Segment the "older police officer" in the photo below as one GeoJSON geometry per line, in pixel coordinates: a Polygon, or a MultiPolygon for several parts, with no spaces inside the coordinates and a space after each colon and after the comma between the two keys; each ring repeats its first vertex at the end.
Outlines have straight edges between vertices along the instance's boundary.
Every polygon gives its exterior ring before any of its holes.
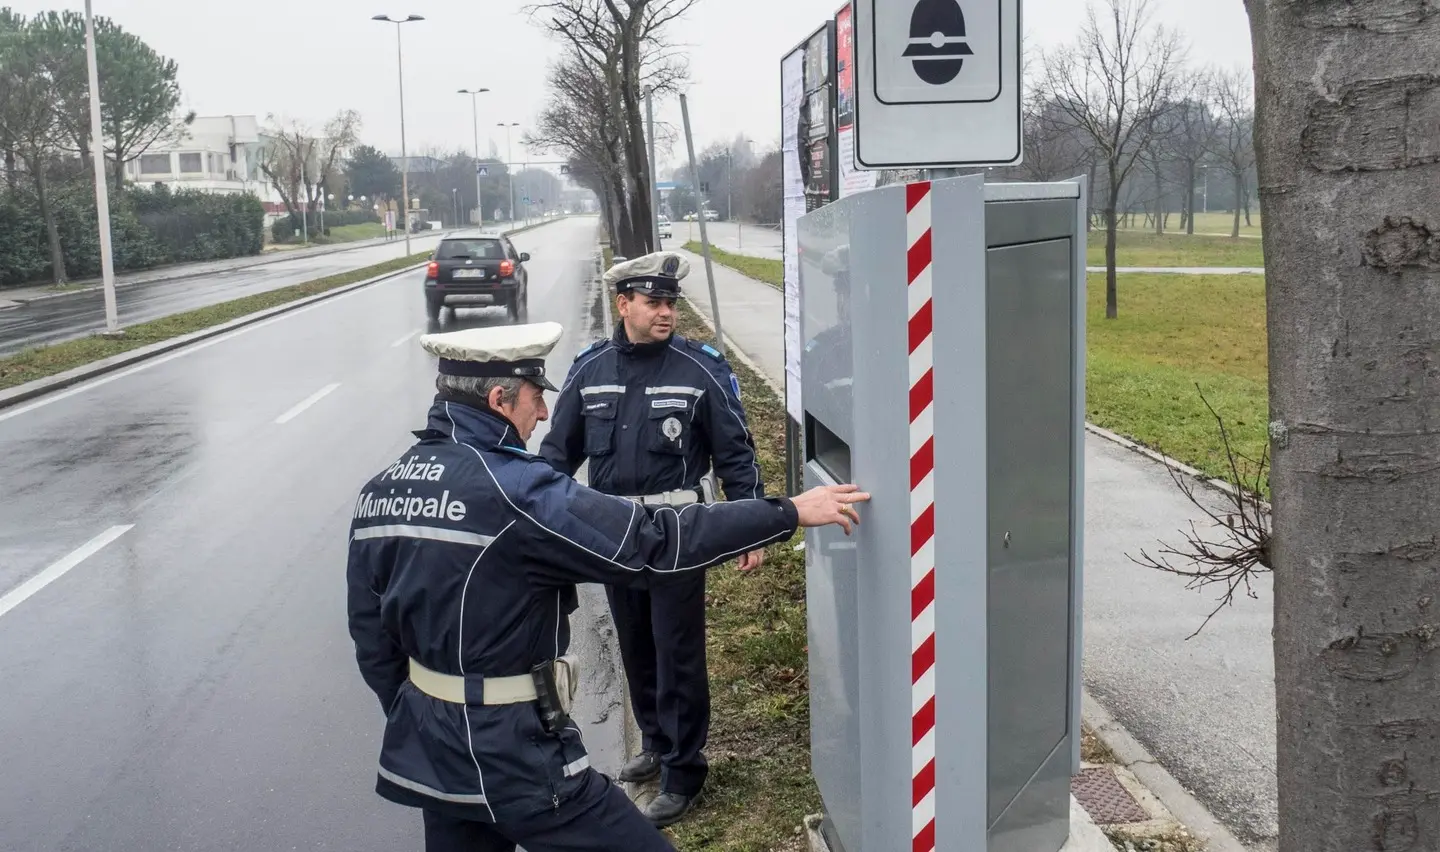
{"type": "Polygon", "coordinates": [[[851,486],[814,490],[794,499],[748,499],[711,506],[644,506],[586,489],[525,449],[538,420],[547,419],[545,358],[562,333],[551,323],[472,330],[423,337],[422,346],[439,358],[438,392],[419,442],[364,486],[353,512],[347,574],[349,625],[362,675],[387,715],[376,792],[392,801],[423,809],[427,852],[514,852],[517,842],[529,852],[672,850],[672,846],[616,787],[590,767],[580,733],[566,714],[568,694],[556,682],[556,663],[569,644],[568,614],[577,606],[575,583],[584,581],[657,589],[689,578],[726,559],[792,535],[796,527],[859,521],[852,504],[869,498],[851,486]]]}
{"type": "MultiPolygon", "coordinates": [[[[596,343],[578,355],[556,403],[554,423],[539,452],[561,472],[571,476],[588,458],[590,486],[608,494],[627,497],[646,505],[684,506],[713,501],[712,464],[730,501],[764,497],[764,488],[734,374],[718,350],[675,334],[676,301],[690,265],[678,253],[660,252],[615,265],[605,274],[605,285],[615,288],[620,321],[610,339],[596,343]]],[[[634,711],[642,736],[642,752],[621,770],[620,780],[639,783],[661,775],[661,791],[645,812],[657,825],[669,825],[683,816],[704,784],[708,768],[703,753],[711,716],[705,648],[705,574],[698,572],[682,581],[652,588],[607,587],[634,711]]],[[[739,568],[749,571],[763,562],[763,549],[741,555],[739,568]]]]}

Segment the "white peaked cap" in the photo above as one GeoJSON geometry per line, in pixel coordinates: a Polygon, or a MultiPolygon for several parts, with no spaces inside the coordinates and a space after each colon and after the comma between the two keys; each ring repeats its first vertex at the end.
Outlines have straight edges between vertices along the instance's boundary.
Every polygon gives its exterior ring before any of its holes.
{"type": "Polygon", "coordinates": [[[545,378],[545,358],[552,350],[563,334],[563,325],[553,322],[468,329],[453,332],[425,335],[420,338],[421,348],[440,359],[440,373],[450,375],[503,378],[524,378],[551,391],[555,389],[545,378]]]}

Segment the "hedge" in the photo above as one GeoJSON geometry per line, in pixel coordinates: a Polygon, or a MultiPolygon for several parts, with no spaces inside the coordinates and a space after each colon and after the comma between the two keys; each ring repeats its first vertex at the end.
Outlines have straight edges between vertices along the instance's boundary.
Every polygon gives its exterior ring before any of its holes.
{"type": "MultiPolygon", "coordinates": [[[[194,262],[260,254],[263,244],[264,206],[253,195],[221,195],[185,189],[174,192],[161,184],[153,188],[131,187],[111,198],[111,228],[113,259],[117,272],[132,271],[177,263],[194,262]]],[[[0,287],[53,281],[48,237],[37,201],[22,187],[14,192],[0,192],[0,287]]],[[[96,278],[101,272],[93,189],[86,183],[78,182],[50,188],[68,279],[96,278]]]]}

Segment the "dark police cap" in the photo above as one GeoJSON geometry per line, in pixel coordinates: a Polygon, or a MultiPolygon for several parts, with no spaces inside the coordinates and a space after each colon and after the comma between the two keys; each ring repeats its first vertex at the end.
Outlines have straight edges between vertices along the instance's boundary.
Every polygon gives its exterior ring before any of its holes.
{"type": "Polygon", "coordinates": [[[523,378],[550,392],[558,389],[545,377],[545,359],[563,334],[563,328],[559,323],[547,322],[533,324],[480,328],[423,336],[420,341],[426,351],[439,358],[439,372],[444,375],[491,378],[523,378]]]}
{"type": "Polygon", "coordinates": [[[604,282],[607,287],[615,287],[617,293],[637,292],[656,297],[677,299],[681,292],[680,281],[689,274],[689,263],[684,257],[672,252],[657,252],[617,264],[605,273],[604,282]]]}

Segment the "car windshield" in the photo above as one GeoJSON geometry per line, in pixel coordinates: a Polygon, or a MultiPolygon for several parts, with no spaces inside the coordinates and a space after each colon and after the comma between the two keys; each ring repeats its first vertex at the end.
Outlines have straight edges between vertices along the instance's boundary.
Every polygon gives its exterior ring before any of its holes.
{"type": "Polygon", "coordinates": [[[506,256],[499,240],[490,239],[459,239],[443,241],[437,249],[437,259],[502,259],[506,256]]]}

